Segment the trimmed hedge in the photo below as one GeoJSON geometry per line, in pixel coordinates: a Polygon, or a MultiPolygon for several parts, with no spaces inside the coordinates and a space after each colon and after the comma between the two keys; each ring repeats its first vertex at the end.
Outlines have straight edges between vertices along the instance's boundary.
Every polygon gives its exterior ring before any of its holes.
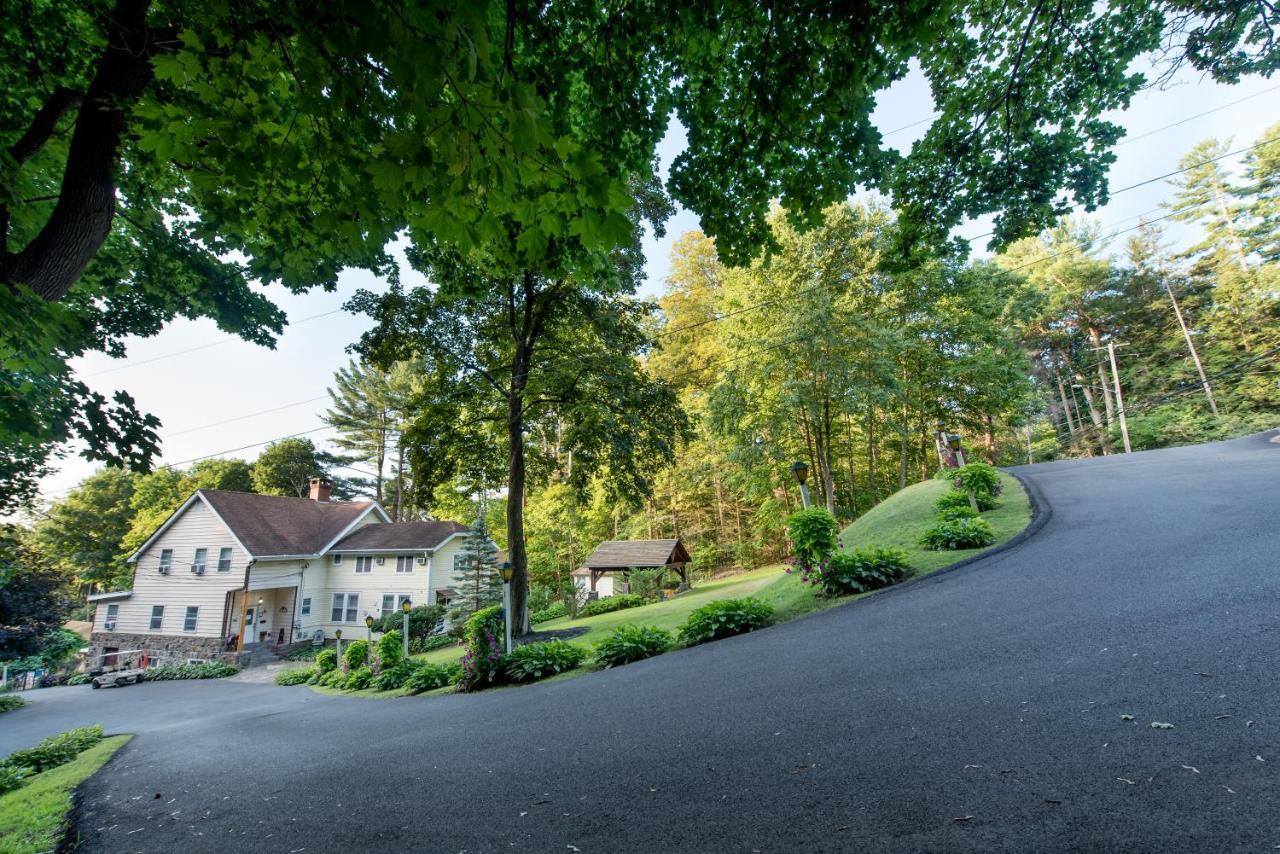
{"type": "Polygon", "coordinates": [[[595,616],[620,610],[641,606],[648,604],[648,600],[637,594],[627,593],[590,601],[584,604],[578,611],[577,619],[595,616]]]}
{"type": "Polygon", "coordinates": [[[605,640],[595,646],[595,660],[606,668],[623,665],[661,654],[671,646],[673,636],[669,631],[653,626],[638,626],[626,624],[616,627],[605,640]]]}
{"type": "Polygon", "coordinates": [[[745,633],[766,626],[770,623],[773,611],[771,605],[752,598],[717,600],[692,612],[681,630],[680,637],[688,646],[745,633]]]}

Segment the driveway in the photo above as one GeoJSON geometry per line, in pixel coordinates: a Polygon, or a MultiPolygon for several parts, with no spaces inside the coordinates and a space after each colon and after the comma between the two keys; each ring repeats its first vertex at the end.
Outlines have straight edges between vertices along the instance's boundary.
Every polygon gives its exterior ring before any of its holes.
{"type": "Polygon", "coordinates": [[[68,688],[35,693],[33,705],[0,720],[3,749],[73,725],[98,721],[139,735],[85,788],[78,824],[88,852],[546,851],[1260,851],[1280,845],[1280,450],[1271,434],[1211,445],[1020,469],[1053,509],[1046,526],[1020,546],[961,569],[757,633],[560,683],[468,696],[367,701],[317,696],[306,689],[212,682],[155,684],[94,693],[68,688]]]}

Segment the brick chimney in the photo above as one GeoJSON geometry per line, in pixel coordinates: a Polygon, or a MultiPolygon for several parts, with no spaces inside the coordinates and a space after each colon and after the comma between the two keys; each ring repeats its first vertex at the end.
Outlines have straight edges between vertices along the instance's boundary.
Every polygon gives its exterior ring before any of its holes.
{"type": "Polygon", "coordinates": [[[319,502],[326,502],[330,501],[333,485],[329,479],[318,477],[310,478],[310,499],[319,502]]]}

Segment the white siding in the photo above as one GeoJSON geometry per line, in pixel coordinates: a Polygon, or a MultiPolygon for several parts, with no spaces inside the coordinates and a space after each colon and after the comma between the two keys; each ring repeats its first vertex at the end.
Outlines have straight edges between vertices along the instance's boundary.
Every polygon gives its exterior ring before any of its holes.
{"type": "MultiPolygon", "coordinates": [[[[615,595],[614,574],[604,574],[597,579],[596,589],[599,599],[615,595]]],[[[579,599],[584,602],[590,590],[590,575],[573,575],[574,582],[579,592],[579,599]]]]}
{"type": "Polygon", "coordinates": [[[374,558],[370,573],[356,573],[356,554],[344,554],[341,563],[335,566],[327,554],[321,561],[313,561],[305,574],[300,597],[310,597],[312,614],[300,617],[303,634],[309,636],[319,627],[327,637],[332,637],[334,629],[341,628],[345,637],[358,639],[366,636],[365,615],[381,616],[381,602],[383,594],[408,594],[416,605],[427,602],[428,566],[419,565],[415,557],[410,573],[396,573],[396,555],[368,552],[374,558]],[[359,594],[358,610],[355,622],[334,622],[331,618],[332,595],[339,592],[359,594]],[[378,564],[377,558],[382,558],[382,565],[378,564]]]}
{"type": "MultiPolygon", "coordinates": [[[[116,631],[142,634],[220,636],[223,630],[224,610],[228,592],[243,587],[248,557],[227,529],[198,497],[138,558],[135,565],[133,595],[119,603],[116,631]],[[190,570],[196,548],[207,548],[205,573],[197,576],[190,570]],[[184,632],[184,616],[188,606],[199,607],[196,631],[184,632]],[[159,630],[149,629],[153,605],[164,605],[163,623],[159,630]],[[231,567],[226,571],[218,571],[218,554],[223,547],[232,548],[231,567]],[[171,572],[166,575],[158,572],[163,549],[173,549],[171,572]]],[[[103,632],[108,602],[97,606],[93,628],[103,632]]]]}
{"type": "Polygon", "coordinates": [[[429,601],[433,604],[436,600],[436,591],[446,588],[451,588],[461,594],[461,579],[454,573],[453,568],[454,557],[461,553],[465,540],[465,536],[453,536],[445,545],[434,552],[430,559],[430,578],[429,601]]]}

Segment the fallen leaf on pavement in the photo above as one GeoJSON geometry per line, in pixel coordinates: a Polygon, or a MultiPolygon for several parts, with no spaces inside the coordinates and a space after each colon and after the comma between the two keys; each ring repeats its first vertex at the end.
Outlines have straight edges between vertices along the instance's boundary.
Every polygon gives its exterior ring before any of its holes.
{"type": "Polygon", "coordinates": [[[1169,723],[1154,721],[1150,725],[1151,728],[1156,729],[1173,729],[1175,725],[1169,723]]]}
{"type": "Polygon", "coordinates": [[[1136,785],[1136,782],[1130,779],[1117,777],[1116,779],[1127,784],[1132,785],[1136,785]]]}
{"type": "Polygon", "coordinates": [[[1193,766],[1185,765],[1181,765],[1182,768],[1193,772],[1198,774],[1201,772],[1193,766]]]}
{"type": "Polygon", "coordinates": [[[964,765],[964,769],[977,769],[983,767],[980,765],[972,764],[964,765]]]}
{"type": "Polygon", "coordinates": [[[966,822],[972,819],[974,817],[971,815],[965,815],[967,816],[954,817],[952,820],[955,822],[966,822]]]}
{"type": "Polygon", "coordinates": [[[1236,791],[1227,786],[1223,785],[1221,787],[1225,789],[1228,793],[1234,794],[1236,793],[1236,791]]]}
{"type": "Polygon", "coordinates": [[[1124,721],[1133,721],[1135,716],[1127,714],[1120,715],[1120,719],[1124,721]]]}

